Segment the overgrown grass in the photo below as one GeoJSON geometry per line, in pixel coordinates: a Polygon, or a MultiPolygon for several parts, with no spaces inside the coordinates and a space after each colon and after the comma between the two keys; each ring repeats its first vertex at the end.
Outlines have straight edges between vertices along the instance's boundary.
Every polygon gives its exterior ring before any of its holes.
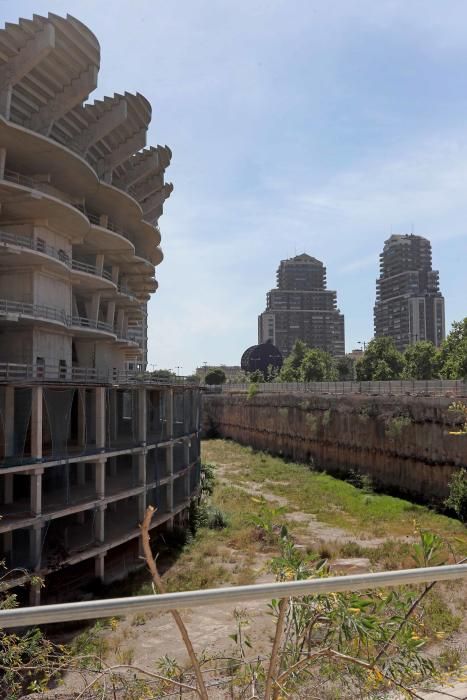
{"type": "Polygon", "coordinates": [[[310,470],[306,465],[298,464],[241,446],[230,441],[210,440],[203,443],[203,457],[211,462],[229,466],[228,477],[232,484],[244,485],[251,482],[265,486],[270,493],[287,499],[290,510],[298,510],[314,515],[322,522],[351,531],[360,538],[413,536],[415,519],[421,528],[434,531],[444,537],[456,540],[459,548],[467,551],[467,530],[459,521],[439,514],[426,507],[412,503],[403,499],[381,494],[368,494],[348,483],[324,473],[310,470]]]}

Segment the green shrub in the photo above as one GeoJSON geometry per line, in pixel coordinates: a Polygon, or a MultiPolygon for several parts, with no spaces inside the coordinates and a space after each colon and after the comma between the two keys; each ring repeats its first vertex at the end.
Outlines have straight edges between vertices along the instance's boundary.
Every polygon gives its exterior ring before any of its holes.
{"type": "Polygon", "coordinates": [[[449,496],[445,501],[445,505],[454,511],[462,522],[467,522],[467,470],[463,468],[456,472],[449,483],[450,492],[449,496]]]}

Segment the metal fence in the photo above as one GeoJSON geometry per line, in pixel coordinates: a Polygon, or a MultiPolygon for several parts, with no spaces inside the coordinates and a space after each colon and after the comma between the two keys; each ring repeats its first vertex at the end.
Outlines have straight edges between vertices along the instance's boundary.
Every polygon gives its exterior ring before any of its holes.
{"type": "Polygon", "coordinates": [[[442,581],[467,578],[467,564],[457,564],[444,566],[342,576],[286,582],[280,582],[192,591],[100,600],[22,608],[10,609],[0,611],[0,628],[8,628],[77,620],[82,620],[149,612],[151,613],[183,608],[194,608],[223,603],[237,603],[255,600],[267,600],[310,595],[320,595],[341,592],[349,592],[386,587],[413,585],[435,581],[442,581]]]}
{"type": "Polygon", "coordinates": [[[35,364],[0,363],[0,384],[35,383],[60,382],[78,384],[125,384],[129,383],[150,385],[157,384],[194,384],[189,382],[186,377],[173,375],[168,378],[154,377],[151,372],[140,370],[101,369],[82,367],[68,367],[55,365],[35,364]]]}
{"type": "MultiPolygon", "coordinates": [[[[298,382],[264,383],[255,384],[258,393],[304,393],[340,395],[351,394],[380,395],[396,395],[400,396],[407,395],[449,397],[467,397],[467,380],[395,380],[391,381],[378,381],[298,382]]],[[[244,383],[227,383],[220,386],[203,386],[208,391],[214,393],[240,393],[247,392],[252,384],[244,383]]]]}

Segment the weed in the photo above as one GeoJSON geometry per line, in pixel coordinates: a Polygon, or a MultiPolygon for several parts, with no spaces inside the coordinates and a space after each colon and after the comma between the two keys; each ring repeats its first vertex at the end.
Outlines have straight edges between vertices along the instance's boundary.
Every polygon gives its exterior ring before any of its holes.
{"type": "Polygon", "coordinates": [[[465,651],[457,647],[448,647],[440,653],[437,660],[440,670],[444,672],[452,672],[458,670],[461,666],[463,662],[465,655],[465,651]]]}
{"type": "Polygon", "coordinates": [[[389,438],[395,440],[399,438],[404,430],[413,422],[409,416],[405,415],[401,415],[390,418],[386,423],[386,433],[389,438]]]}

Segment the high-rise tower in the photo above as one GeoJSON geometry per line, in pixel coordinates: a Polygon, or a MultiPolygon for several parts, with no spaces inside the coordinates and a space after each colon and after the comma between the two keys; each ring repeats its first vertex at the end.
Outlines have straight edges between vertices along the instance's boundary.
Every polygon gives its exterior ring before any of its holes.
{"type": "Polygon", "coordinates": [[[260,344],[270,339],[279,349],[285,358],[290,353],[296,340],[302,340],[312,347],[320,348],[336,356],[345,355],[344,332],[344,317],[337,308],[336,291],[326,290],[326,269],[321,261],[304,253],[293,258],[281,261],[277,274],[277,288],[270,290],[267,295],[267,308],[258,318],[258,338],[260,344]]]}
{"type": "Polygon", "coordinates": [[[378,280],[374,315],[375,337],[385,336],[392,337],[398,349],[402,351],[409,345],[421,340],[428,340],[439,346],[445,336],[444,299],[439,289],[439,272],[432,269],[431,243],[421,236],[407,235],[393,235],[386,241],[380,259],[380,276],[378,280]]]}

